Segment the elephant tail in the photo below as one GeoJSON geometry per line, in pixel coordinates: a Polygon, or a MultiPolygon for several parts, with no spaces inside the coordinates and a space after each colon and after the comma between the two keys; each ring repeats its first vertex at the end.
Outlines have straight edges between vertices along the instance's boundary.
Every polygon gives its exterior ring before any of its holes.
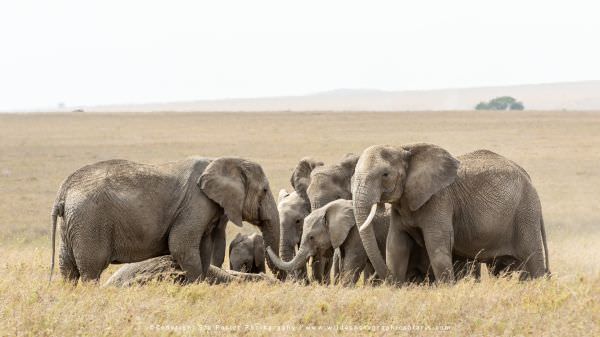
{"type": "Polygon", "coordinates": [[[49,284],[52,279],[55,262],[55,241],[56,235],[57,219],[59,216],[62,217],[64,216],[64,201],[60,200],[60,196],[55,202],[53,206],[51,214],[52,224],[51,240],[52,242],[52,253],[50,271],[49,280],[49,284]]]}
{"type": "Polygon", "coordinates": [[[547,241],[545,227],[543,217],[540,217],[541,234],[544,251],[545,258],[546,272],[549,276],[551,274],[550,270],[549,261],[549,257],[547,241]]]}

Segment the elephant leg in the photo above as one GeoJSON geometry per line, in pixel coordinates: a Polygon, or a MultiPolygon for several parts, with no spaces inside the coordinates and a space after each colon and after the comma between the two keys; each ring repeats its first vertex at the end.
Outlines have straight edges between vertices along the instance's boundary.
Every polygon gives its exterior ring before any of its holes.
{"type": "Polygon", "coordinates": [[[102,271],[107,268],[110,263],[111,253],[111,240],[106,232],[99,230],[95,231],[80,231],[73,240],[73,254],[77,268],[79,271],[82,281],[87,282],[91,281],[98,282],[102,271]]]}
{"type": "Polygon", "coordinates": [[[363,281],[364,285],[373,284],[378,280],[374,280],[375,273],[374,269],[371,263],[367,262],[363,270],[363,281]]]}
{"type": "Polygon", "coordinates": [[[71,282],[76,284],[80,276],[79,270],[78,270],[73,253],[71,248],[64,244],[62,244],[59,256],[59,268],[62,276],[64,280],[71,282]]]}
{"type": "Polygon", "coordinates": [[[334,284],[338,284],[340,280],[340,273],[341,269],[340,262],[341,264],[341,259],[340,255],[341,253],[339,249],[335,249],[334,255],[333,258],[333,266],[334,284]]]}
{"type": "Polygon", "coordinates": [[[312,275],[314,280],[321,284],[323,283],[323,260],[322,262],[323,257],[319,256],[320,257],[314,256],[312,257],[311,263],[312,275]]]}
{"type": "Polygon", "coordinates": [[[449,218],[447,221],[434,221],[428,222],[424,229],[422,227],[423,238],[433,272],[437,282],[455,282],[452,258],[452,252],[453,232],[451,226],[450,227],[451,221],[449,218]]]}
{"type": "Polygon", "coordinates": [[[532,212],[526,209],[517,213],[515,217],[515,225],[518,230],[516,238],[515,246],[517,254],[517,259],[524,262],[523,265],[524,269],[527,273],[527,277],[532,278],[537,278],[545,275],[546,269],[540,227],[541,220],[538,212],[532,212]]]}
{"type": "Polygon", "coordinates": [[[346,252],[346,253],[342,261],[341,274],[341,284],[346,286],[350,285],[354,285],[358,282],[361,273],[365,268],[367,258],[365,254],[362,254],[354,252],[346,252]]]}
{"type": "Polygon", "coordinates": [[[213,230],[211,234],[212,235],[213,247],[212,253],[211,264],[217,267],[222,268],[224,260],[226,248],[226,230],[227,218],[223,219],[219,219],[219,223],[217,225],[213,230]]]}
{"type": "Polygon", "coordinates": [[[184,224],[180,224],[172,229],[169,235],[169,250],[171,254],[180,266],[182,270],[186,272],[186,281],[189,282],[203,281],[205,276],[201,258],[201,250],[200,244],[203,237],[201,232],[199,236],[197,228],[193,226],[184,224]]]}
{"type": "Polygon", "coordinates": [[[324,284],[325,282],[325,263],[323,255],[318,257],[314,256],[312,262],[310,266],[312,270],[313,274],[313,278],[320,284],[324,284]]]}
{"type": "Polygon", "coordinates": [[[324,263],[323,267],[323,271],[324,281],[327,286],[331,283],[331,272],[333,264],[333,249],[332,251],[326,254],[324,263]]]}
{"type": "Polygon", "coordinates": [[[390,224],[386,245],[386,258],[387,264],[394,282],[398,284],[404,284],[407,280],[407,273],[410,257],[414,242],[407,233],[397,226],[390,224]]]}
{"type": "Polygon", "coordinates": [[[201,241],[200,246],[200,254],[202,266],[202,271],[204,275],[207,275],[210,266],[214,251],[213,248],[214,246],[212,232],[211,235],[204,235],[201,241]]]}

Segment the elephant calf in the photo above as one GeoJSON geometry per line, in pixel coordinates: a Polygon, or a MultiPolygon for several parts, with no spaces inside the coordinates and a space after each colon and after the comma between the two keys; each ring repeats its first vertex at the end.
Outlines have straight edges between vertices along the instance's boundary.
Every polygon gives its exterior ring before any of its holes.
{"type": "Polygon", "coordinates": [[[251,273],[265,273],[265,265],[264,244],[263,237],[256,233],[246,235],[240,233],[231,241],[229,248],[229,254],[230,270],[251,273]]]}

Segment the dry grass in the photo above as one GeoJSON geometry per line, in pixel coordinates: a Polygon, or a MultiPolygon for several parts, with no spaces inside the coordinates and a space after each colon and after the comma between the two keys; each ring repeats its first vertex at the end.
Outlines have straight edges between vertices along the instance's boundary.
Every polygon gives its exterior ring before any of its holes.
{"type": "MultiPolygon", "coordinates": [[[[311,326],[348,328],[369,325],[399,329],[409,326],[438,328],[443,330],[419,332],[430,335],[600,335],[600,233],[598,229],[600,192],[600,114],[572,112],[460,112],[432,113],[327,113],[86,115],[0,115],[0,257],[0,335],[111,335],[198,334],[208,327],[239,325],[237,334],[270,334],[266,326],[306,329],[311,326]],[[48,288],[46,283],[50,257],[49,230],[49,211],[58,185],[70,172],[87,163],[110,158],[123,158],[152,163],[174,160],[193,154],[208,156],[235,155],[250,158],[261,163],[270,179],[274,194],[281,188],[289,188],[289,176],[297,160],[308,154],[331,164],[348,152],[357,152],[374,143],[402,144],[420,141],[440,144],[456,155],[485,147],[514,159],[528,170],[541,196],[548,232],[553,279],[521,283],[512,280],[484,278],[480,283],[464,281],[452,287],[364,288],[347,289],[336,287],[254,284],[219,286],[198,285],[183,287],[165,284],[155,284],[142,288],[118,289],[84,285],[73,288],[57,280],[48,288]]],[[[365,334],[360,331],[291,331],[297,335],[365,334]]],[[[111,267],[103,276],[105,280],[116,267],[111,267]]],[[[377,330],[371,333],[380,336],[385,331],[377,330]]]]}

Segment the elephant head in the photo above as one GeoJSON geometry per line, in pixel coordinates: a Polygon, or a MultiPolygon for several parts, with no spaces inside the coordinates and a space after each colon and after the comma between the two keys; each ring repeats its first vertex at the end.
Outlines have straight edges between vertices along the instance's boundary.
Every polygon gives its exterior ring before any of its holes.
{"type": "Polygon", "coordinates": [[[378,248],[371,222],[378,208],[383,207],[383,203],[391,203],[395,209],[407,209],[411,212],[418,210],[435,194],[452,183],[456,179],[459,163],[452,155],[442,148],[429,144],[416,144],[412,145],[395,147],[386,145],[378,145],[367,148],[361,155],[356,167],[352,183],[353,204],[356,221],[359,226],[359,233],[367,254],[377,273],[384,278],[388,276],[388,269],[378,248]]]}
{"type": "Polygon", "coordinates": [[[303,225],[305,217],[310,213],[310,206],[306,199],[300,196],[296,191],[289,193],[286,190],[282,189],[279,194],[278,203],[278,208],[281,227],[280,234],[280,256],[284,261],[288,261],[292,259],[295,253],[295,249],[300,243],[303,225]]]}
{"type": "Polygon", "coordinates": [[[352,200],[346,200],[340,199],[329,203],[323,207],[317,209],[308,215],[304,220],[304,224],[301,243],[297,254],[291,261],[285,262],[278,258],[269,247],[267,250],[269,257],[279,269],[290,271],[298,269],[306,263],[308,258],[312,256],[319,256],[323,255],[327,252],[337,248],[345,241],[348,234],[355,225],[352,203],[352,200]]]}
{"type": "MultiPolygon", "coordinates": [[[[241,158],[218,158],[209,164],[198,180],[198,184],[206,196],[222,207],[229,220],[238,226],[242,227],[242,221],[246,221],[255,225],[261,230],[265,244],[278,250],[280,238],[279,232],[280,228],[279,217],[275,200],[271,192],[267,178],[259,164],[241,158]]],[[[278,277],[283,277],[273,265],[269,263],[269,266],[278,277]]]]}
{"type": "Polygon", "coordinates": [[[323,162],[317,161],[312,158],[308,157],[303,157],[299,162],[294,170],[290,179],[290,183],[299,196],[305,199],[308,204],[307,189],[310,183],[310,177],[311,173],[316,167],[323,166],[323,162]]]}
{"type": "Polygon", "coordinates": [[[307,196],[310,201],[311,209],[315,210],[334,200],[341,199],[352,199],[351,188],[351,179],[354,173],[355,167],[359,157],[353,154],[347,154],[340,163],[328,166],[317,167],[311,172],[309,182],[306,191],[307,196]]]}
{"type": "Polygon", "coordinates": [[[258,273],[265,272],[265,263],[264,244],[262,236],[256,233],[245,235],[239,233],[230,244],[229,249],[229,254],[230,270],[252,273],[258,273]]]}

